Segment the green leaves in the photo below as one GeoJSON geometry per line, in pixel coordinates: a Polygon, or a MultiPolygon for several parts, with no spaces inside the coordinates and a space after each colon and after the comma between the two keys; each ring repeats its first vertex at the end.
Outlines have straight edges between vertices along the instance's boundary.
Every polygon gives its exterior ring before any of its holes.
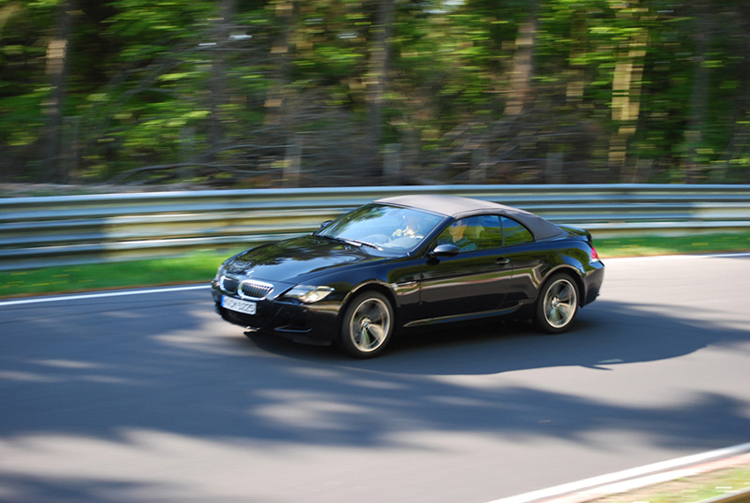
{"type": "Polygon", "coordinates": [[[249,177],[283,161],[291,138],[304,138],[301,166],[333,173],[332,164],[358,165],[354,178],[383,163],[377,151],[389,143],[402,144],[403,166],[425,179],[464,182],[475,151],[487,153],[490,180],[542,182],[548,153],[565,153],[565,165],[584,166],[567,181],[618,181],[647,160],[651,167],[641,180],[746,181],[750,144],[746,139],[750,109],[750,8],[745,0],[674,2],[670,0],[483,0],[406,2],[401,0],[155,0],[76,0],[72,11],[61,9],[61,0],[0,0],[0,147],[17,173],[45,162],[44,133],[50,126],[49,50],[63,16],[74,16],[73,33],[67,42],[67,70],[57,153],[76,176],[105,178],[147,166],[168,163],[206,165],[230,171],[240,165],[249,177]],[[377,15],[383,5],[394,7],[388,26],[380,26],[377,15]],[[372,148],[365,133],[383,130],[379,148],[372,148]]]}

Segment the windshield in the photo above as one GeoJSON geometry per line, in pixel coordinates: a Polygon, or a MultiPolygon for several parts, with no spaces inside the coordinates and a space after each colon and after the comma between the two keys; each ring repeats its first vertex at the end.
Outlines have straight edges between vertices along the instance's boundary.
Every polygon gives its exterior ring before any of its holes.
{"type": "Polygon", "coordinates": [[[410,251],[416,248],[422,241],[445,217],[417,210],[404,208],[370,204],[357,209],[341,217],[326,227],[317,231],[314,235],[336,239],[350,241],[373,246],[379,249],[395,251],[410,251]]]}

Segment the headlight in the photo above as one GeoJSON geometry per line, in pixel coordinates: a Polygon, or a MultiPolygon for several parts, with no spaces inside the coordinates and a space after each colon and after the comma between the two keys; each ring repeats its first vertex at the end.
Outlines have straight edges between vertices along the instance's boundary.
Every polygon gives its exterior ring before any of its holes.
{"type": "Polygon", "coordinates": [[[304,303],[313,303],[321,301],[334,291],[333,287],[321,286],[317,286],[297,285],[283,295],[283,296],[298,300],[304,303]]]}
{"type": "Polygon", "coordinates": [[[218,282],[221,277],[223,273],[227,263],[230,260],[226,260],[228,261],[225,261],[218,267],[217,272],[214,278],[214,282],[218,282]]]}

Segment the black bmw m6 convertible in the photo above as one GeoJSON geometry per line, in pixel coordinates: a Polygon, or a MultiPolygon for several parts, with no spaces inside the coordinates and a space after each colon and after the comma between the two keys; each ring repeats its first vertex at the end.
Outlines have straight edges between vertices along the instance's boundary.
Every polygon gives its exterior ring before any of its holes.
{"type": "Polygon", "coordinates": [[[554,224],[532,213],[482,200],[440,195],[413,195],[376,200],[323,225],[312,234],[256,247],[229,258],[220,266],[211,286],[218,313],[226,320],[254,332],[258,331],[312,343],[338,343],[350,355],[361,358],[373,357],[383,351],[395,333],[419,326],[506,316],[531,319],[543,332],[556,333],[569,329],[579,309],[597,298],[605,271],[586,230],[554,224]]]}

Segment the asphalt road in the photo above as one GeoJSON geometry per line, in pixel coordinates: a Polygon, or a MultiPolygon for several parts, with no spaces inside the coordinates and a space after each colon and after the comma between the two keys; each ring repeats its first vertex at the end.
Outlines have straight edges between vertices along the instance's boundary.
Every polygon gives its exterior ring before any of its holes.
{"type": "Polygon", "coordinates": [[[225,323],[213,312],[208,289],[0,306],[0,501],[5,502],[356,502],[457,502],[480,503],[655,462],[750,441],[750,256],[725,258],[687,257],[608,261],[602,297],[582,311],[573,332],[557,336],[536,335],[526,324],[511,323],[423,334],[400,342],[383,357],[369,361],[353,361],[328,348],[305,346],[265,338],[247,339],[240,328],[225,323]]]}

